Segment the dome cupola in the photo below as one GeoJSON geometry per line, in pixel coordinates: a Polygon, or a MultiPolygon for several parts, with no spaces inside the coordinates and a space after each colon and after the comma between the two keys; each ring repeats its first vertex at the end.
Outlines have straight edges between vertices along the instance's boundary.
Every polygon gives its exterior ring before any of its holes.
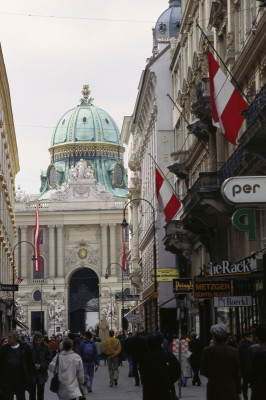
{"type": "Polygon", "coordinates": [[[169,8],[163,12],[157,21],[155,28],[153,30],[154,50],[158,49],[157,48],[158,41],[169,41],[170,39],[178,36],[180,30],[181,20],[181,0],[169,0],[169,8]]]}
{"type": "Polygon", "coordinates": [[[65,112],[56,125],[53,133],[49,150],[51,162],[47,169],[41,172],[41,194],[38,199],[51,199],[55,201],[79,196],[85,200],[92,199],[106,199],[118,197],[125,197],[127,193],[127,173],[123,163],[124,148],[121,142],[119,130],[114,120],[107,112],[93,104],[93,100],[90,96],[89,85],[83,85],[82,96],[79,105],[65,112]]]}

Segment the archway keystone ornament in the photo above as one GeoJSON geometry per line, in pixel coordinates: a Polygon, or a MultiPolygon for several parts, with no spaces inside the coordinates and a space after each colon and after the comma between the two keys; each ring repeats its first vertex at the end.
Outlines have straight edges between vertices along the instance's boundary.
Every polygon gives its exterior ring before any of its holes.
{"type": "Polygon", "coordinates": [[[88,253],[86,249],[82,247],[82,248],[79,249],[78,254],[79,258],[81,259],[85,259],[87,257],[87,253],[88,253]]]}

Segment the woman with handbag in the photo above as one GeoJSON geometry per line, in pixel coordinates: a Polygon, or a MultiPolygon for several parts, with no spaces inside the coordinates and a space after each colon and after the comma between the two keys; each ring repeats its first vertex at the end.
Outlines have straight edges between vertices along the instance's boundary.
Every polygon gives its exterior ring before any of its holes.
{"type": "Polygon", "coordinates": [[[73,341],[66,337],[63,341],[63,350],[58,354],[55,357],[49,366],[49,370],[54,373],[54,377],[57,373],[59,382],[57,394],[58,394],[59,400],[74,400],[78,398],[83,395],[84,374],[83,365],[81,357],[72,350],[73,345],[73,341]]]}
{"type": "Polygon", "coordinates": [[[36,400],[36,388],[37,390],[37,400],[44,400],[44,386],[48,379],[48,367],[51,361],[51,354],[48,346],[45,342],[41,333],[36,331],[33,337],[32,351],[35,368],[34,373],[34,380],[33,389],[30,394],[30,400],[36,400]]]}

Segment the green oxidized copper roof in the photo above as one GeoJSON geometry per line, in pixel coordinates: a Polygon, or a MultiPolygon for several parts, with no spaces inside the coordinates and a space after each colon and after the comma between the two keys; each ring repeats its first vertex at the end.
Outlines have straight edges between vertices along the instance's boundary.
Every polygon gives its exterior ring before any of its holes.
{"type": "Polygon", "coordinates": [[[69,171],[76,168],[80,160],[85,160],[88,166],[92,168],[95,181],[95,185],[99,184],[103,186],[107,192],[111,193],[115,197],[125,197],[127,194],[127,172],[123,164],[123,158],[124,148],[120,140],[120,132],[114,120],[108,113],[92,104],[93,99],[89,98],[90,92],[88,85],[84,85],[82,92],[83,96],[80,105],[66,112],[60,119],[54,130],[49,151],[51,156],[51,162],[46,171],[41,171],[41,193],[39,197],[40,200],[48,199],[52,197],[56,191],[69,186],[69,171]]]}
{"type": "Polygon", "coordinates": [[[92,104],[93,99],[88,97],[90,93],[87,85],[83,85],[85,86],[82,92],[84,96],[81,100],[81,104],[78,106],[66,112],[60,119],[54,130],[51,142],[51,147],[58,145],[70,143],[99,142],[121,145],[120,138],[120,132],[113,118],[105,111],[97,107],[92,104]]]}

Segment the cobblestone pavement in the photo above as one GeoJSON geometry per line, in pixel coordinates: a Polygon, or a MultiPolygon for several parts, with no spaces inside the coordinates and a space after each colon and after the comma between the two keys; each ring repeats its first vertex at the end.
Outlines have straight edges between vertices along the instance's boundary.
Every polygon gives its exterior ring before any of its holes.
{"type": "MultiPolygon", "coordinates": [[[[88,393],[85,398],[88,400],[142,400],[142,387],[136,387],[134,378],[128,378],[128,362],[123,362],[123,367],[119,367],[119,378],[117,387],[110,388],[109,384],[108,367],[103,365],[103,360],[101,364],[94,376],[93,389],[92,393],[88,393]]],[[[181,399],[192,400],[206,400],[206,379],[201,376],[202,384],[200,387],[192,386],[191,379],[188,380],[187,387],[181,389],[181,399]]],[[[49,391],[49,382],[46,383],[45,390],[45,400],[58,400],[57,395],[49,391]]],[[[179,389],[176,384],[176,392],[179,393],[179,389]]]]}

